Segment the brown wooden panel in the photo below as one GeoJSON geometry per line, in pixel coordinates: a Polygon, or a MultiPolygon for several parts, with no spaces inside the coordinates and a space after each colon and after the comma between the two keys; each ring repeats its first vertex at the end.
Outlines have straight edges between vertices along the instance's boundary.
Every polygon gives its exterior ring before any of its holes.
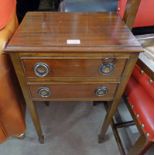
{"type": "Polygon", "coordinates": [[[99,84],[84,84],[72,83],[62,84],[58,83],[56,84],[43,85],[39,84],[29,85],[30,90],[32,97],[33,100],[67,100],[71,99],[75,100],[75,99],[79,100],[83,100],[83,99],[87,98],[87,100],[95,99],[98,100],[112,100],[116,89],[117,85],[116,83],[110,83],[112,84],[107,83],[99,84]],[[40,88],[44,88],[42,87],[49,88],[51,95],[48,97],[41,97],[38,93],[40,89],[40,88]],[[103,96],[97,96],[96,94],[96,90],[99,88],[103,87],[103,86],[108,88],[107,94],[106,94],[103,96]]]}
{"type": "Polygon", "coordinates": [[[119,47],[120,52],[126,52],[126,50],[133,52],[138,50],[139,51],[143,50],[140,47],[138,42],[121,19],[116,13],[63,13],[55,12],[57,13],[49,12],[31,12],[26,15],[21,25],[16,32],[13,39],[12,38],[7,47],[6,51],[13,51],[11,52],[20,51],[25,51],[29,52],[36,51],[36,52],[45,51],[52,52],[56,50],[59,52],[62,51],[69,51],[73,52],[74,50],[79,51],[91,52],[104,51],[111,51],[116,52],[119,47]],[[66,40],[80,40],[80,44],[68,44],[66,40]]]}
{"type": "Polygon", "coordinates": [[[102,59],[71,59],[50,59],[25,59],[27,60],[22,60],[24,68],[25,76],[30,78],[31,77],[37,78],[37,77],[34,71],[34,67],[37,63],[41,62],[46,63],[49,67],[49,73],[44,77],[39,79],[43,80],[42,79],[46,80],[46,78],[53,77],[53,78],[56,77],[85,77],[92,78],[92,77],[104,79],[111,79],[111,78],[115,79],[119,79],[123,70],[125,65],[126,59],[114,59],[114,61],[112,62],[114,65],[114,69],[110,74],[106,75],[105,75],[100,72],[100,68],[103,63],[104,60],[102,59]]]}

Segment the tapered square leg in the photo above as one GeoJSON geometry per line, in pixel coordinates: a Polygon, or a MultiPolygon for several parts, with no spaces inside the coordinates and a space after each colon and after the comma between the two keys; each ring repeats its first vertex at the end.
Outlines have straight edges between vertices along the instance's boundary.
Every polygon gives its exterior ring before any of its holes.
{"type": "Polygon", "coordinates": [[[113,117],[115,114],[117,110],[117,108],[120,102],[121,98],[121,96],[122,96],[125,89],[125,87],[132,72],[132,70],[137,60],[137,57],[130,57],[132,58],[128,59],[126,66],[126,68],[123,73],[121,81],[121,83],[118,88],[117,87],[116,93],[110,106],[107,111],[107,113],[103,123],[99,137],[99,141],[100,143],[104,141],[106,132],[107,132],[107,130],[112,121],[113,117]]]}
{"type": "Polygon", "coordinates": [[[39,142],[42,144],[44,144],[44,135],[40,135],[42,136],[39,136],[39,142]]]}

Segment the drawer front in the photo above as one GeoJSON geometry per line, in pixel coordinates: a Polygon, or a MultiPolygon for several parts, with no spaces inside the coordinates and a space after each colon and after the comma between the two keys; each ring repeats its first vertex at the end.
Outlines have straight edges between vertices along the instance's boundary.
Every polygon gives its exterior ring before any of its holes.
{"type": "Polygon", "coordinates": [[[69,83],[67,84],[59,84],[41,85],[35,84],[29,86],[33,101],[34,100],[51,100],[49,99],[58,100],[71,99],[75,100],[80,99],[90,99],[94,100],[94,99],[98,100],[102,99],[103,100],[112,100],[117,86],[118,85],[114,83],[110,84],[106,83],[107,84],[85,84],[69,83]]]}
{"type": "Polygon", "coordinates": [[[28,78],[42,78],[47,79],[45,78],[66,77],[79,77],[98,78],[105,79],[112,78],[119,79],[123,70],[125,65],[126,59],[125,59],[106,58],[102,59],[26,59],[22,60],[23,65],[24,69],[25,75],[28,78]]]}

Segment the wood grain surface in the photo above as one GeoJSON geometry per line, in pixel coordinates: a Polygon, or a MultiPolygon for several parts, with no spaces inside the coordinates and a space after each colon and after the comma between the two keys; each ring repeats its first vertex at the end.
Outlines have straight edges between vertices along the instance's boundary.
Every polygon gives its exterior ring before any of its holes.
{"type": "Polygon", "coordinates": [[[109,83],[91,84],[92,83],[87,84],[71,83],[64,84],[58,83],[57,84],[41,85],[34,84],[29,86],[33,101],[34,100],[40,101],[45,100],[56,100],[61,101],[59,100],[69,101],[67,100],[76,101],[74,100],[81,101],[87,99],[87,101],[100,100],[112,100],[116,89],[117,88],[117,84],[115,83],[109,83]],[[39,96],[38,92],[39,88],[43,88],[41,87],[48,87],[50,90],[51,94],[49,97],[45,98],[39,96]],[[102,86],[107,87],[108,90],[107,94],[106,94],[102,96],[97,96],[96,94],[96,90],[102,86]]]}
{"type": "Polygon", "coordinates": [[[104,57],[103,59],[51,59],[53,58],[49,59],[39,58],[41,59],[25,59],[22,61],[25,73],[25,76],[29,78],[36,77],[37,77],[34,72],[34,68],[37,63],[42,62],[48,65],[49,67],[49,71],[48,75],[43,79],[45,80],[50,77],[79,77],[84,78],[82,77],[93,78],[91,77],[97,78],[110,79],[114,78],[118,80],[119,80],[120,77],[125,65],[126,59],[117,59],[113,62],[114,66],[114,70],[110,73],[111,74],[105,75],[100,72],[101,65],[105,62],[103,62],[104,57]]]}
{"type": "Polygon", "coordinates": [[[120,49],[120,52],[127,50],[133,52],[142,50],[139,45],[139,44],[133,35],[128,28],[117,14],[113,13],[69,13],[35,12],[28,12],[22,23],[9,43],[5,51],[25,51],[30,52],[34,50],[37,51],[70,51],[72,52],[77,51],[81,52],[112,51],[118,52],[120,49]],[[67,44],[67,40],[80,40],[80,44],[67,44]]]}

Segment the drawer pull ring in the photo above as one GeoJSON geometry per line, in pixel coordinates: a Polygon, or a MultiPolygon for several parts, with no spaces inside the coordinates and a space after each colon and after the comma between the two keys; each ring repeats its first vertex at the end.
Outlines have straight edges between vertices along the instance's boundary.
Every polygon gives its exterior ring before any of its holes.
{"type": "Polygon", "coordinates": [[[38,62],[40,63],[36,63],[34,67],[34,71],[36,75],[36,76],[40,77],[44,77],[48,75],[49,71],[49,67],[46,63],[38,62]]]}
{"type": "Polygon", "coordinates": [[[96,96],[103,96],[107,94],[108,92],[108,88],[104,86],[99,88],[98,88],[95,93],[96,93],[96,96]]]}
{"type": "Polygon", "coordinates": [[[102,75],[107,75],[111,74],[114,70],[115,67],[113,63],[105,63],[101,64],[101,65],[99,69],[100,73],[104,74],[102,75]]]}
{"type": "Polygon", "coordinates": [[[38,89],[38,93],[40,97],[41,95],[41,97],[46,98],[50,96],[51,94],[51,92],[49,88],[47,87],[42,87],[38,89]]]}

